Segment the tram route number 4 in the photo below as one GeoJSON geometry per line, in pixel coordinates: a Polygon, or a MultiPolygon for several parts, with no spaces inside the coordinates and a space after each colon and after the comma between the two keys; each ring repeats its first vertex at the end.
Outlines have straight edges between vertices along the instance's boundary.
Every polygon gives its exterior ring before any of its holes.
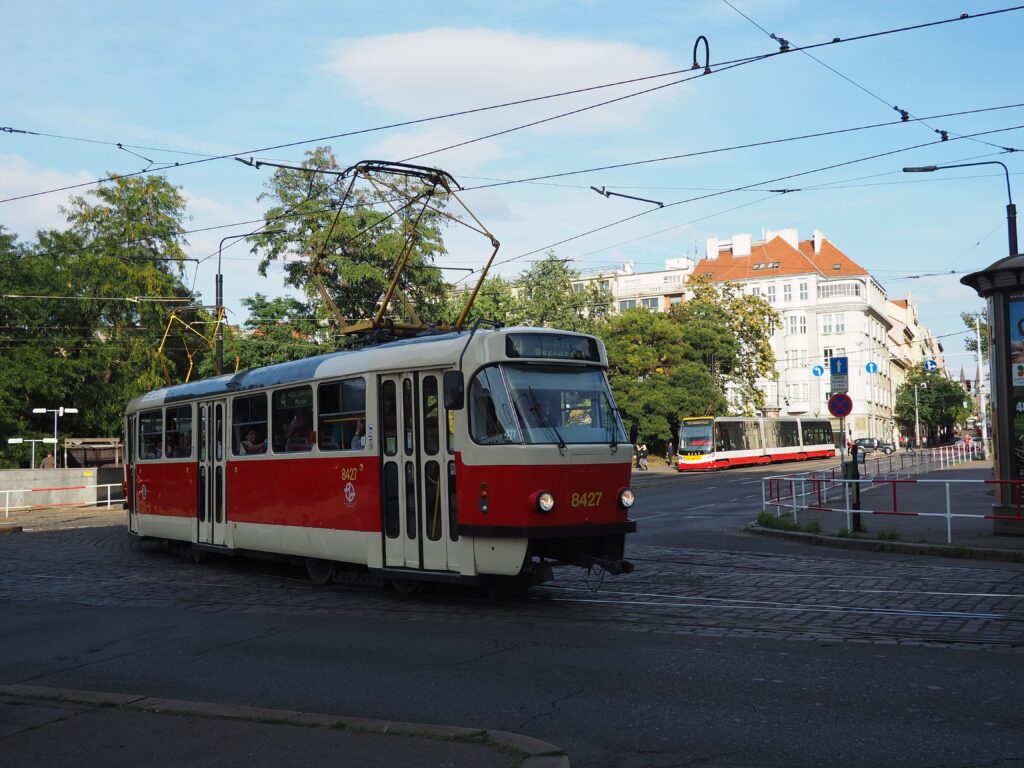
{"type": "Polygon", "coordinates": [[[830,413],[834,416],[840,418],[844,418],[850,414],[853,405],[852,400],[846,393],[837,393],[832,395],[828,402],[828,408],[830,413]]]}

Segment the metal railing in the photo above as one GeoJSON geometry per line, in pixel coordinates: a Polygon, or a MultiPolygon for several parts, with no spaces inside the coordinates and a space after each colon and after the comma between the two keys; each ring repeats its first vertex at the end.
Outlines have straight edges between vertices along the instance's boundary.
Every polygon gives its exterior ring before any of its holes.
{"type": "Polygon", "coordinates": [[[1022,480],[937,480],[919,479],[914,476],[951,467],[974,459],[981,451],[976,447],[962,444],[921,451],[912,451],[869,460],[863,463],[867,474],[859,479],[843,479],[840,467],[796,474],[772,476],[762,479],[762,509],[766,512],[775,511],[776,517],[790,515],[797,526],[802,512],[827,512],[845,514],[847,530],[853,530],[853,514],[912,517],[945,517],[947,543],[952,543],[952,522],[954,518],[1005,520],[1022,520],[1022,480]],[[1015,513],[1010,515],[953,512],[951,502],[951,485],[981,485],[1007,484],[1015,486],[1015,513]],[[916,511],[909,509],[905,496],[901,507],[897,488],[919,484],[929,486],[944,485],[945,511],[916,511]],[[884,499],[871,498],[867,502],[877,508],[864,508],[863,504],[854,505],[854,498],[861,499],[867,491],[886,487],[892,490],[884,499]]]}
{"type": "Polygon", "coordinates": [[[4,495],[4,517],[8,518],[11,510],[40,509],[62,506],[94,506],[105,505],[109,509],[114,502],[124,502],[121,483],[111,483],[107,484],[71,486],[56,488],[12,489],[0,490],[4,495]],[[70,491],[96,491],[100,489],[106,489],[105,499],[98,499],[94,501],[67,500],[44,504],[11,505],[10,501],[13,494],[56,493],[70,491]],[[117,488],[117,494],[113,495],[112,488],[117,488]]]}

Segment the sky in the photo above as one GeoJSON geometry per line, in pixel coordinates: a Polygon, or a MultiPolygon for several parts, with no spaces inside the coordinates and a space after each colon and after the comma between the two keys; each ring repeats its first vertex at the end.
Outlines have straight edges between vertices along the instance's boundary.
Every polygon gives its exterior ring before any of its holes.
{"type": "MultiPolygon", "coordinates": [[[[330,145],[342,166],[366,159],[404,160],[443,168],[467,189],[461,197],[501,243],[496,273],[513,277],[550,249],[583,272],[633,262],[636,271],[662,269],[667,258],[703,256],[705,239],[795,226],[804,240],[817,229],[878,279],[892,299],[912,294],[924,322],[943,339],[950,368],[973,363],[963,351],[959,311],[981,311],[983,304],[958,278],[1007,255],[1006,178],[998,165],[910,175],[901,167],[998,160],[1008,165],[1011,185],[1019,185],[1023,157],[1003,150],[1024,147],[1024,97],[1016,55],[1024,25],[1024,10],[855,40],[849,38],[1012,7],[1010,0],[866,0],[856,3],[786,0],[635,2],[512,0],[504,3],[192,2],[166,4],[49,2],[8,4],[1,39],[7,64],[0,86],[0,126],[49,136],[0,131],[0,225],[31,241],[37,230],[63,227],[68,194],[88,194],[91,186],[45,194],[36,193],[205,155],[237,155],[297,164],[314,145],[330,145]],[[645,77],[643,81],[380,131],[382,126],[645,77]],[[775,53],[781,47],[767,32],[798,46],[847,41],[730,66],[725,63],[775,53]],[[695,41],[707,38],[712,73],[691,70],[695,41]],[[881,127],[756,147],[734,147],[877,124],[881,127]],[[592,186],[664,203],[664,207],[595,193],[592,186]],[[500,131],[498,136],[437,151],[500,131]],[[609,104],[546,120],[612,99],[609,104]],[[915,118],[902,123],[896,106],[915,118]]],[[[264,210],[259,197],[273,169],[249,167],[229,158],[161,170],[188,197],[188,230],[218,227],[189,235],[188,282],[212,305],[219,240],[251,231],[264,210]]],[[[242,296],[286,294],[280,264],[259,277],[256,256],[232,239],[224,248],[225,301],[233,323],[243,320],[242,296]]],[[[449,252],[439,263],[453,282],[482,264],[491,251],[486,240],[458,226],[444,233],[449,252]]]]}

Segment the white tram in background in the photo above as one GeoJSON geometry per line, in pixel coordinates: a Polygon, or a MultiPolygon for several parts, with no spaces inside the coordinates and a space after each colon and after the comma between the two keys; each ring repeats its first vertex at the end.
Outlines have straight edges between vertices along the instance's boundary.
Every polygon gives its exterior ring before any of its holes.
{"type": "Polygon", "coordinates": [[[295,361],[152,391],[133,400],[126,409],[126,503],[130,533],[189,545],[198,560],[205,552],[270,553],[305,561],[312,579],[325,583],[343,569],[380,575],[405,590],[423,581],[538,583],[551,577],[551,565],[600,566],[615,574],[633,569],[623,558],[625,536],[636,529],[627,512],[635,500],[630,487],[631,449],[606,380],[607,358],[603,343],[591,336],[534,327],[430,335],[295,361]]]}
{"type": "Polygon", "coordinates": [[[773,463],[836,456],[836,449],[831,421],[824,418],[691,417],[682,419],[678,435],[676,465],[679,471],[718,469],[736,466],[773,463]]]}

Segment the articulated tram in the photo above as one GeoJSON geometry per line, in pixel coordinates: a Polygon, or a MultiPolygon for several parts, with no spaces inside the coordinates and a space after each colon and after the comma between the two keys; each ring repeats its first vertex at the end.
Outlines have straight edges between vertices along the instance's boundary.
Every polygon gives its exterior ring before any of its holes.
{"type": "Polygon", "coordinates": [[[676,467],[680,471],[718,469],[735,466],[781,462],[835,456],[836,452],[831,422],[827,419],[811,418],[692,417],[683,419],[679,429],[676,467]]]}
{"type": "Polygon", "coordinates": [[[206,552],[271,553],[304,561],[313,580],[326,583],[342,570],[379,576],[407,591],[425,580],[529,584],[551,579],[553,565],[599,566],[615,574],[633,569],[623,558],[625,536],[636,529],[628,514],[635,498],[630,488],[631,450],[606,380],[607,358],[603,342],[591,336],[536,328],[512,328],[424,336],[265,367],[152,391],[133,400],[126,409],[126,504],[131,534],[181,543],[199,560],[206,552]]]}

